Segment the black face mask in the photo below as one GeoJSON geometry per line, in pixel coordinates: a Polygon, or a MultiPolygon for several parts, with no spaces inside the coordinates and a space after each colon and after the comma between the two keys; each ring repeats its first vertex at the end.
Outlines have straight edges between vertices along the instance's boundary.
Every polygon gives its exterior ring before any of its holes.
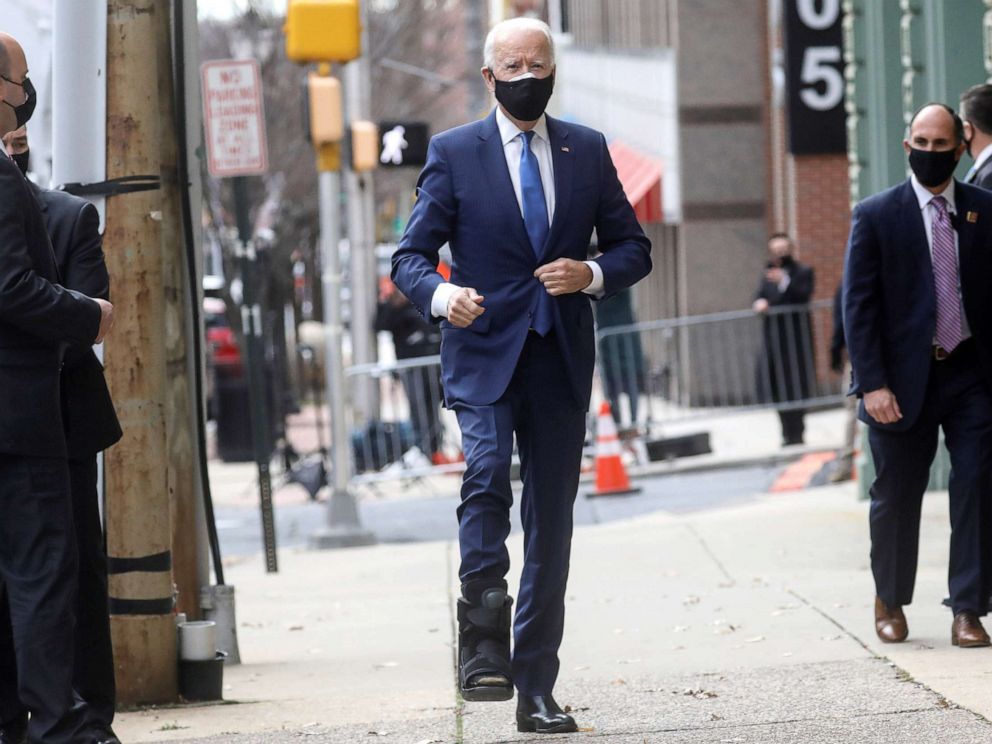
{"type": "Polygon", "coordinates": [[[3,77],[2,79],[14,85],[18,85],[23,89],[25,96],[24,102],[18,106],[14,106],[5,100],[4,102],[15,110],[16,120],[16,125],[15,129],[22,127],[29,121],[34,112],[37,101],[37,97],[36,92],[31,81],[27,78],[21,83],[17,83],[9,78],[3,77]]]}
{"type": "Polygon", "coordinates": [[[495,96],[497,100],[511,116],[521,121],[535,121],[543,114],[553,91],[554,85],[554,72],[545,78],[532,77],[513,81],[499,81],[493,76],[495,83],[495,96]]]}
{"type": "Polygon", "coordinates": [[[24,152],[11,155],[11,159],[15,163],[22,173],[26,176],[29,169],[30,150],[25,150],[24,152]]]}
{"type": "Polygon", "coordinates": [[[911,148],[909,156],[909,165],[921,184],[927,187],[936,187],[946,182],[952,175],[957,165],[958,161],[955,149],[940,151],[927,151],[911,148]]]}

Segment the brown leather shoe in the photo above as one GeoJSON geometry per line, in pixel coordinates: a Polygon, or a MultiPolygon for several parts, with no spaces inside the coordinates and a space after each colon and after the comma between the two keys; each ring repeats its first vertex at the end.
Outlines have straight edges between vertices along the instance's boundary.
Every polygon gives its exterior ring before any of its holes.
{"type": "Polygon", "coordinates": [[[899,643],[905,641],[908,635],[908,625],[901,606],[889,607],[876,595],[875,604],[875,627],[878,638],[884,643],[899,643]]]}
{"type": "Polygon", "coordinates": [[[985,647],[990,645],[990,637],[983,627],[979,618],[975,613],[963,611],[955,615],[952,623],[951,638],[952,645],[964,648],[985,647]]]}

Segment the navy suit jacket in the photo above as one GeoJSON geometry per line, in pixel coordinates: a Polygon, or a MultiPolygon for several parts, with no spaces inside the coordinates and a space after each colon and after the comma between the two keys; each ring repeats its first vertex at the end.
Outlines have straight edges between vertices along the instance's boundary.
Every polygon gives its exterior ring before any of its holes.
{"type": "MultiPolygon", "coordinates": [[[[904,418],[886,426],[871,419],[860,405],[860,419],[880,429],[904,430],[914,425],[923,405],[929,375],[936,321],[936,303],[931,255],[922,215],[910,180],[858,203],[853,212],[843,278],[843,312],[845,336],[853,371],[850,393],[860,396],[887,385],[895,395],[904,418]]],[[[959,268],[964,309],[977,348],[985,377],[992,384],[992,193],[982,189],[955,182],[956,227],[959,246],[959,268]]]]}
{"type": "MultiPolygon", "coordinates": [[[[91,297],[109,300],[109,275],[105,263],[99,226],[99,215],[95,207],[85,199],[64,192],[33,187],[53,246],[58,269],[63,285],[91,297]]],[[[117,442],[122,433],[104,375],[103,367],[90,344],[71,346],[66,352],[61,379],[64,424],[69,459],[88,459],[117,442]]]]}
{"type": "MultiPolygon", "coordinates": [[[[393,261],[392,280],[426,318],[431,319],[431,302],[435,289],[443,280],[437,271],[439,249],[448,242],[452,253],[451,283],[476,289],[484,298],[485,312],[464,330],[442,320],[442,374],[447,404],[489,405],[499,399],[507,388],[526,337],[538,296],[545,288],[532,274],[538,266],[563,257],[585,261],[594,228],[602,256],[596,259],[603,272],[606,297],[641,280],[651,270],[650,247],[619,182],[603,135],[589,128],[546,117],[553,162],[556,204],[548,238],[539,259],[531,246],[512,185],[494,111],[484,119],[439,134],[431,139],[427,162],[418,182],[417,200],[393,261]]],[[[593,319],[589,295],[580,292],[553,298],[554,328],[569,374],[573,393],[581,406],[589,403],[595,355],[593,319]]]]}

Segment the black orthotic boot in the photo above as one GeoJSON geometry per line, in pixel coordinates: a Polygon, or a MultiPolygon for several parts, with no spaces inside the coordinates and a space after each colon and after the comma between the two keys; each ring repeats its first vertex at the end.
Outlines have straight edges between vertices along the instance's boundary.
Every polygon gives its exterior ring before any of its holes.
{"type": "Polygon", "coordinates": [[[458,601],[457,609],[458,627],[458,669],[461,694],[466,701],[503,701],[513,698],[513,686],[510,662],[510,642],[513,599],[508,595],[506,582],[498,579],[475,579],[462,585],[462,596],[458,601]]]}

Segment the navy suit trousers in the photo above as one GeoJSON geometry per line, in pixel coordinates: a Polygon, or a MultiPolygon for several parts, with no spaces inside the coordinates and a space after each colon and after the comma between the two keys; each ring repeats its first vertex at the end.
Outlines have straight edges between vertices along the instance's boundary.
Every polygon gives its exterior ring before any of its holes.
{"type": "Polygon", "coordinates": [[[871,489],[870,525],[872,542],[871,561],[878,596],[889,606],[908,605],[912,600],[916,573],[922,501],[938,442],[938,429],[942,426],[951,461],[949,489],[951,532],[949,570],[949,591],[953,612],[970,611],[982,616],[987,613],[992,557],[992,394],[982,373],[974,343],[969,341],[946,361],[933,361],[921,414],[912,427],[904,431],[869,430],[869,440],[876,468],[876,479],[871,489]]]}
{"type": "Polygon", "coordinates": [[[510,478],[513,437],[516,433],[522,476],[521,515],[524,534],[524,561],[514,623],[513,673],[516,687],[524,695],[551,694],[559,669],[558,650],[563,636],[565,595],[573,524],[573,508],[578,486],[582,448],[585,434],[585,406],[575,399],[556,337],[539,337],[532,332],[525,343],[507,391],[493,405],[479,406],[457,403],[453,405],[461,428],[466,466],[458,515],[461,556],[460,578],[463,582],[481,578],[503,579],[511,566],[505,542],[510,530],[510,511],[513,500],[510,478]]]}

